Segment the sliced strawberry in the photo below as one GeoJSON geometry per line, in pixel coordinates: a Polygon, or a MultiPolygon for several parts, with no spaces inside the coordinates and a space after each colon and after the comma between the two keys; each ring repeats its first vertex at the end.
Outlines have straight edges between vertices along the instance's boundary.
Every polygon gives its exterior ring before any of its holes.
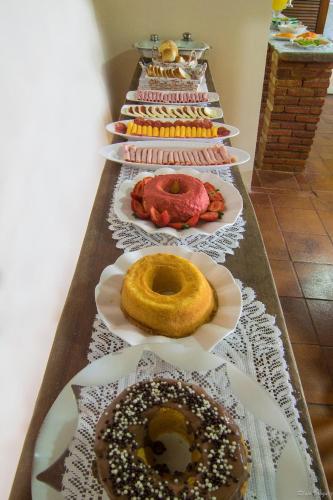
{"type": "Polygon", "coordinates": [[[218,136],[222,137],[225,136],[229,135],[229,130],[224,127],[219,127],[217,131],[218,136]]]}
{"type": "Polygon", "coordinates": [[[170,216],[167,210],[164,210],[161,214],[160,218],[161,222],[161,227],[164,227],[168,225],[170,221],[170,216]]]}
{"type": "Polygon", "coordinates": [[[219,216],[219,214],[218,212],[214,212],[206,211],[206,212],[200,215],[200,220],[203,220],[207,222],[210,222],[218,220],[219,216]]]}
{"type": "Polygon", "coordinates": [[[141,201],[143,196],[144,184],[143,180],[142,180],[135,184],[135,185],[131,193],[131,197],[137,200],[141,201]]]}
{"type": "Polygon", "coordinates": [[[186,229],[190,226],[187,225],[187,223],[181,222],[176,222],[172,223],[169,223],[168,226],[174,228],[178,230],[186,229]]]}
{"type": "Polygon", "coordinates": [[[161,213],[156,209],[153,207],[151,207],[150,212],[150,217],[152,221],[156,226],[160,227],[164,227],[168,225],[170,221],[170,217],[169,213],[165,210],[161,213]]]}
{"type": "Polygon", "coordinates": [[[210,204],[208,208],[208,211],[215,212],[223,212],[224,208],[225,208],[224,203],[223,201],[214,201],[211,203],[210,204]]]}
{"type": "Polygon", "coordinates": [[[198,214],[195,214],[189,219],[184,223],[190,227],[193,227],[197,225],[199,220],[200,214],[201,213],[196,213],[198,214]]]}
{"type": "Polygon", "coordinates": [[[145,177],[142,181],[144,185],[144,186],[150,182],[153,178],[154,177],[145,177]]]}
{"type": "Polygon", "coordinates": [[[141,203],[137,200],[132,198],[131,203],[131,207],[134,213],[138,218],[143,219],[149,219],[149,214],[146,212],[145,212],[143,207],[141,203]]]}
{"type": "Polygon", "coordinates": [[[208,182],[204,182],[204,185],[207,192],[208,193],[212,191],[216,191],[215,185],[214,187],[211,183],[208,182]]]}
{"type": "Polygon", "coordinates": [[[118,121],[115,125],[115,130],[120,133],[126,133],[127,129],[127,128],[126,124],[119,122],[118,121]]]}
{"type": "Polygon", "coordinates": [[[209,198],[211,202],[218,201],[224,202],[224,201],[223,197],[219,191],[213,191],[209,193],[208,192],[209,198]]]}

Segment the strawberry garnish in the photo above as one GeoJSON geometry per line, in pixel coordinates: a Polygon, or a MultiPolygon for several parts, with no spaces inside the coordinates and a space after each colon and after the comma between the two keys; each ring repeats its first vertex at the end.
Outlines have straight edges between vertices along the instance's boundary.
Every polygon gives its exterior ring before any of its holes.
{"type": "Polygon", "coordinates": [[[225,136],[229,135],[229,130],[224,127],[219,127],[217,131],[218,136],[225,136]]]}
{"type": "Polygon", "coordinates": [[[154,177],[145,177],[142,181],[144,185],[148,184],[153,178],[154,177]]]}
{"type": "Polygon", "coordinates": [[[223,212],[225,207],[223,201],[214,201],[211,203],[210,204],[208,208],[208,211],[217,212],[223,212]]]}
{"type": "Polygon", "coordinates": [[[142,204],[136,199],[132,198],[131,203],[131,207],[136,217],[137,216],[139,218],[144,220],[149,219],[149,214],[146,212],[145,211],[142,204]]]}
{"type": "Polygon", "coordinates": [[[200,215],[199,213],[195,214],[191,217],[191,218],[187,220],[185,224],[189,226],[190,227],[195,227],[198,223],[200,215]]]}
{"type": "Polygon", "coordinates": [[[186,224],[188,223],[180,222],[172,222],[174,223],[169,223],[168,226],[174,228],[178,230],[186,229],[190,227],[186,224]]]}
{"type": "Polygon", "coordinates": [[[216,191],[208,193],[209,198],[211,202],[215,201],[219,201],[224,202],[224,200],[220,192],[219,191],[216,191]]]}
{"type": "Polygon", "coordinates": [[[115,130],[120,133],[126,133],[127,129],[127,128],[126,124],[119,122],[118,121],[115,125],[115,130]]]}
{"type": "Polygon", "coordinates": [[[150,217],[152,221],[156,226],[160,227],[164,227],[168,225],[170,221],[170,216],[166,209],[161,214],[156,208],[152,207],[151,206],[150,213],[150,217]]]}
{"type": "Polygon", "coordinates": [[[143,196],[144,184],[143,180],[142,180],[135,184],[135,185],[131,193],[131,197],[137,200],[141,201],[143,196]]]}
{"type": "Polygon", "coordinates": [[[216,189],[215,186],[208,182],[204,182],[205,190],[206,188],[207,193],[214,191],[215,193],[216,189]]]}
{"type": "Polygon", "coordinates": [[[200,220],[206,221],[207,222],[211,222],[215,221],[219,219],[219,214],[218,212],[214,212],[206,211],[206,212],[200,215],[200,220]]]}

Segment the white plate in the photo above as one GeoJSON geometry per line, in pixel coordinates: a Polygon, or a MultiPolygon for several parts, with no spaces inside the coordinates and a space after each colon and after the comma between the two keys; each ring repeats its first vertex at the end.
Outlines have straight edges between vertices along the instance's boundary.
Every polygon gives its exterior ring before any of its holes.
{"type": "Polygon", "coordinates": [[[191,235],[200,234],[213,234],[218,230],[233,224],[241,213],[243,208],[243,201],[239,192],[232,184],[222,180],[219,176],[208,172],[201,172],[188,168],[184,168],[178,171],[165,167],[152,172],[143,172],[137,175],[134,179],[124,181],[115,195],[114,202],[114,209],[117,216],[120,220],[126,223],[131,223],[139,227],[149,234],[164,234],[181,239],[191,235]],[[199,179],[203,182],[209,182],[219,189],[224,198],[226,207],[222,218],[214,222],[201,222],[198,226],[180,230],[169,227],[157,227],[149,220],[142,220],[134,217],[131,207],[131,198],[130,194],[135,184],[140,180],[147,176],[170,174],[176,174],[177,172],[195,177],[199,179]]]}
{"type": "MultiPolygon", "coordinates": [[[[165,105],[166,103],[164,102],[163,101],[159,102],[155,102],[139,100],[137,99],[137,95],[136,91],[129,91],[128,93],[127,91],[126,99],[130,101],[145,103],[153,105],[156,104],[161,104],[165,105]]],[[[214,92],[208,92],[208,102],[211,103],[219,101],[219,94],[218,94],[214,92]]],[[[199,103],[183,103],[185,105],[198,105],[202,106],[206,104],[205,103],[201,103],[197,102],[199,103]]],[[[173,93],[175,94],[179,92],[171,91],[166,91],[166,93],[173,93]]],[[[178,105],[182,105],[182,103],[181,103],[173,102],[178,105]]],[[[187,93],[182,91],[181,91],[180,93],[187,93]]],[[[173,104],[173,103],[167,103],[168,104],[173,104]]]]}
{"type": "MultiPolygon", "coordinates": [[[[128,109],[134,105],[124,105],[121,109],[121,115],[126,115],[132,117],[142,118],[149,119],[153,119],[161,121],[166,120],[190,120],[207,119],[212,120],[219,119],[223,117],[223,110],[219,107],[208,107],[196,106],[196,109],[200,109],[200,108],[212,110],[215,116],[206,116],[200,117],[202,116],[188,117],[181,117],[161,116],[163,117],[155,116],[152,117],[147,114],[141,115],[133,113],[128,109]]],[[[172,110],[176,110],[185,106],[193,106],[190,104],[181,104],[175,105],[165,104],[161,105],[153,104],[146,105],[146,107],[162,106],[168,109],[172,110]]]]}
{"type": "MultiPolygon", "coordinates": [[[[127,348],[116,354],[109,354],[89,364],[73,377],[62,390],[48,412],[41,427],[36,441],[33,460],[31,490],[33,500],[63,500],[62,494],[35,478],[37,475],[52,465],[63,453],[72,439],[77,426],[78,412],[77,404],[72,389],[72,385],[89,386],[108,384],[135,371],[143,351],[149,349],[167,362],[180,369],[202,371],[217,368],[222,362],[226,363],[228,376],[230,380],[232,391],[244,406],[249,411],[257,418],[274,428],[289,433],[288,442],[279,459],[276,474],[276,500],[295,500],[299,498],[298,491],[310,492],[312,488],[306,465],[303,460],[296,441],[282,410],[268,392],[252,378],[246,375],[233,364],[226,359],[222,360],[215,355],[193,348],[186,348],[178,344],[154,344],[127,348]]],[[[307,498],[311,500],[315,497],[308,492],[307,498]]],[[[103,500],[107,500],[107,496],[104,491],[103,500]]]]}
{"type": "Polygon", "coordinates": [[[281,34],[279,33],[272,35],[272,39],[274,40],[285,41],[290,41],[294,39],[297,35],[292,35],[294,36],[290,38],[281,36],[281,34]]]}
{"type": "MultiPolygon", "coordinates": [[[[138,147],[138,142],[136,142],[118,143],[105,146],[100,150],[100,154],[107,159],[115,162],[140,168],[154,170],[168,166],[169,165],[140,163],[124,161],[123,150],[124,145],[132,145],[138,147]]],[[[162,141],[160,140],[140,141],[139,146],[142,147],[166,149],[170,149],[174,151],[188,149],[199,149],[207,147],[213,143],[201,140],[191,140],[175,142],[175,139],[162,141]]],[[[243,164],[250,160],[250,156],[248,152],[234,147],[226,146],[227,149],[230,156],[237,156],[237,161],[229,164],[213,165],[209,166],[205,165],[201,166],[195,165],[186,166],[185,168],[193,168],[201,170],[209,170],[212,168],[224,168],[243,164]]],[[[172,165],[172,168],[184,168],[184,165],[172,165]]]]}
{"type": "Polygon", "coordinates": [[[298,44],[296,40],[297,39],[291,40],[290,41],[290,42],[294,48],[300,49],[303,50],[310,50],[325,49],[330,48],[330,50],[332,46],[332,42],[329,40],[323,37],[318,36],[317,38],[313,39],[314,40],[323,39],[328,41],[329,43],[321,45],[311,45],[303,46],[298,44]]]}
{"type": "MultiPolygon", "coordinates": [[[[229,130],[229,134],[225,136],[221,137],[203,138],[169,138],[146,136],[130,135],[116,131],[115,124],[118,123],[123,123],[127,125],[131,120],[122,120],[110,123],[105,128],[111,133],[125,138],[130,140],[141,141],[173,141],[178,142],[182,141],[189,142],[187,141],[196,142],[201,142],[203,141],[212,143],[221,142],[237,135],[240,133],[239,129],[233,126],[218,122],[212,122],[212,125],[218,127],[223,127],[229,130]]],[[[160,122],[167,121],[173,122],[178,120],[174,119],[161,119],[155,120],[160,122]]],[[[187,119],[182,120],[183,121],[191,121],[187,119]]]]}
{"type": "Polygon", "coordinates": [[[98,313],[111,332],[123,339],[131,345],[151,343],[172,343],[201,346],[204,350],[209,351],[227,335],[235,329],[242,310],[242,299],[240,290],[229,270],[223,266],[216,264],[207,254],[194,252],[186,247],[164,246],[154,246],[134,252],[126,252],[119,257],[114,264],[105,268],[101,274],[100,281],[95,290],[95,297],[98,313]],[[215,289],[218,300],[218,309],[212,320],[198,328],[191,336],[179,339],[174,339],[163,336],[149,334],[128,321],[121,309],[121,287],[127,271],[132,264],[144,256],[157,253],[166,253],[184,257],[199,268],[215,289]]]}

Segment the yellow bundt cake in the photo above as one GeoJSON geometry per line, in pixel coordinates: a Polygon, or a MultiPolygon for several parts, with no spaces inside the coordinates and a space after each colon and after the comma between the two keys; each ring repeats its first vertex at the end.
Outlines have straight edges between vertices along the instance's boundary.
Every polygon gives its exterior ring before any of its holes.
{"type": "Polygon", "coordinates": [[[143,329],[153,334],[177,338],[190,335],[199,327],[210,320],[217,310],[217,300],[215,292],[205,277],[197,267],[184,258],[173,255],[160,253],[146,256],[140,259],[129,268],[124,280],[121,295],[121,305],[123,311],[129,319],[143,329]]]}

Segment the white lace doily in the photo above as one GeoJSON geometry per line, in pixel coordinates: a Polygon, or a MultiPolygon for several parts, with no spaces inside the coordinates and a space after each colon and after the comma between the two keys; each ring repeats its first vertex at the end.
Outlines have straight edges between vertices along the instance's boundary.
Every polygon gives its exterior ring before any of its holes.
{"type": "MultiPolygon", "coordinates": [[[[69,449],[70,453],[65,462],[66,471],[63,477],[63,488],[62,492],[67,500],[101,498],[102,489],[91,473],[95,426],[103,410],[117,394],[129,385],[146,378],[162,377],[179,379],[202,386],[212,397],[226,406],[234,417],[250,446],[253,460],[247,500],[275,499],[275,472],[277,464],[288,438],[288,434],[271,427],[253,416],[236,398],[232,393],[225,363],[213,370],[204,373],[188,372],[178,369],[159,358],[153,352],[144,352],[136,371],[107,386],[91,387],[82,387],[79,402],[80,414],[78,428],[69,449]]],[[[283,411],[296,438],[308,470],[308,475],[313,485],[313,491],[316,492],[315,475],[311,467],[311,462],[295,402],[284,357],[280,331],[276,325],[274,318],[266,313],[264,304],[256,300],[253,289],[245,287],[238,281],[242,291],[243,301],[243,311],[236,330],[215,348],[214,353],[222,358],[226,358],[246,374],[250,375],[262,385],[272,396],[283,411]]],[[[97,315],[94,323],[88,359],[91,362],[111,352],[116,352],[127,346],[125,342],[109,332],[97,315]]]]}
{"type": "MultiPolygon", "coordinates": [[[[134,251],[146,247],[157,245],[173,245],[178,246],[183,245],[188,247],[195,251],[201,251],[206,253],[219,263],[224,263],[226,254],[234,254],[233,250],[239,246],[239,242],[243,237],[245,223],[244,219],[240,216],[233,225],[217,231],[215,234],[207,236],[202,234],[196,235],[192,235],[182,239],[178,239],[174,237],[161,234],[149,234],[132,224],[126,224],[118,219],[113,208],[113,196],[108,217],[109,229],[113,230],[113,238],[116,242],[116,246],[127,251],[134,251]]],[[[129,179],[133,179],[141,170],[130,166],[122,166],[115,188],[116,192],[122,182],[129,179]]],[[[210,172],[219,176],[224,180],[228,182],[234,182],[229,168],[224,169],[211,169],[210,172]]]]}

